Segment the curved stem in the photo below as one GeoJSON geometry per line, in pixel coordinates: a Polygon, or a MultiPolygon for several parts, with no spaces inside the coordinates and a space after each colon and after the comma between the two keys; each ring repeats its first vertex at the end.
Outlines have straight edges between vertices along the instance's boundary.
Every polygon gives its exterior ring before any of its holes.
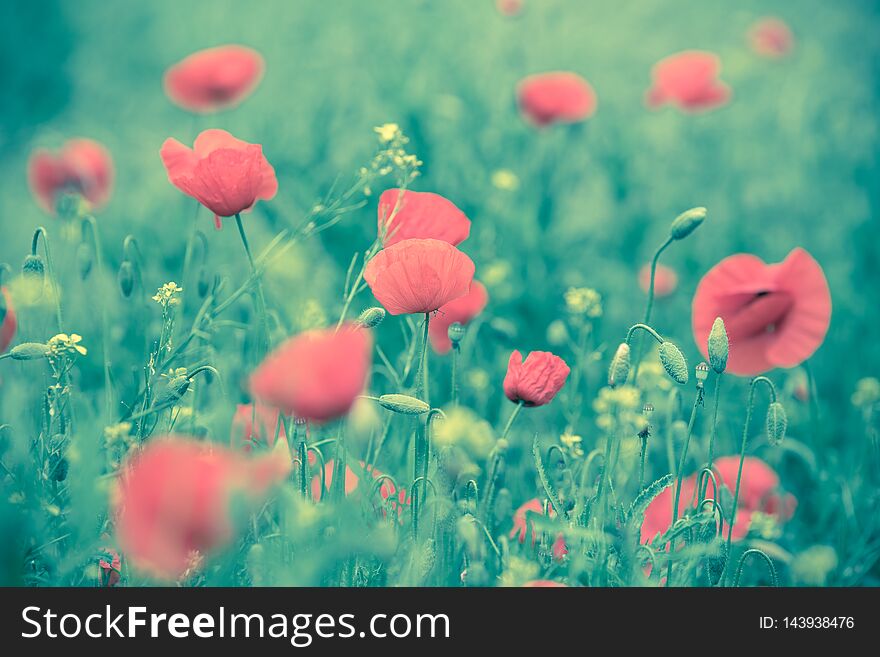
{"type": "MultiPolygon", "coordinates": [[[[671,245],[674,239],[670,236],[655,252],[651,262],[650,277],[646,306],[643,323],[648,324],[651,319],[651,315],[653,308],[655,293],[655,281],[657,265],[660,256],[667,247],[671,245]]],[[[640,339],[635,356],[635,368],[633,376],[633,385],[636,384],[640,367],[644,346],[644,341],[640,339]]]]}
{"type": "Polygon", "coordinates": [[[501,436],[499,440],[505,439],[507,436],[512,426],[514,421],[520,412],[524,405],[524,401],[520,400],[515,407],[511,413],[505,426],[502,432],[501,436]]]}
{"type": "Polygon", "coordinates": [[[252,275],[254,278],[256,290],[256,309],[260,319],[262,337],[257,350],[262,354],[269,346],[269,341],[266,305],[261,276],[256,266],[242,222],[240,214],[238,212],[235,216],[237,228],[248,259],[252,275]]]}
{"type": "Polygon", "coordinates": [[[779,588],[779,582],[777,572],[771,558],[764,551],[754,548],[745,551],[739,561],[733,581],[733,586],[738,588],[746,559],[750,556],[754,555],[762,558],[767,565],[773,587],[779,588]]]}
{"type": "Polygon", "coordinates": [[[47,233],[45,227],[39,226],[35,231],[32,240],[31,254],[36,256],[41,235],[46,261],[46,268],[53,291],[55,306],[57,324],[59,333],[64,333],[60,294],[60,288],[54,274],[53,262],[51,256],[47,233]]]}
{"type": "Polygon", "coordinates": [[[664,340],[653,328],[644,323],[637,323],[628,330],[625,342],[629,345],[631,343],[632,337],[637,330],[641,330],[650,334],[658,343],[662,344],[664,340]]]}
{"type": "Polygon", "coordinates": [[[735,523],[744,462],[748,439],[749,428],[753,412],[755,389],[758,383],[763,383],[768,386],[772,402],[776,401],[776,390],[772,382],[766,376],[757,376],[750,383],[746,417],[743,430],[739,463],[734,496],[728,521],[728,530],[726,542],[726,561],[719,581],[724,583],[724,577],[727,572],[730,559],[730,549],[732,542],[732,532],[735,523]]]}

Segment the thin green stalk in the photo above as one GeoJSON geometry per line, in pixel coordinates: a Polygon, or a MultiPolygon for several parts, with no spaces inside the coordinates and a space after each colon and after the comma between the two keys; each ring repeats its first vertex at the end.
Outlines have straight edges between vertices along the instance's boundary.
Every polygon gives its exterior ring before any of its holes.
{"type": "MultiPolygon", "coordinates": [[[[660,255],[671,245],[674,239],[670,236],[655,252],[651,262],[650,278],[643,324],[649,324],[654,304],[656,270],[660,255]]],[[[639,340],[638,347],[636,351],[635,364],[635,370],[633,376],[633,386],[637,383],[644,346],[644,340],[639,340]]]]}
{"type": "Polygon", "coordinates": [[[425,313],[424,326],[420,347],[419,363],[416,375],[416,396],[430,405],[429,377],[428,376],[428,349],[430,313],[425,313]]]}
{"type": "Polygon", "coordinates": [[[54,274],[53,261],[51,256],[47,233],[45,227],[39,226],[35,231],[32,240],[32,247],[31,251],[32,255],[36,255],[41,235],[46,261],[46,269],[53,291],[58,332],[63,334],[63,318],[62,313],[60,288],[54,274]]]}
{"type": "Polygon", "coordinates": [[[452,349],[451,374],[451,397],[453,406],[458,406],[459,402],[458,364],[460,356],[460,346],[457,344],[453,344],[452,349]]]}
{"type": "MultiPolygon", "coordinates": [[[[109,345],[109,326],[106,300],[102,294],[101,299],[102,347],[105,393],[105,401],[106,423],[110,425],[113,409],[113,404],[111,378],[111,365],[109,345]]],[[[99,281],[103,283],[104,269],[102,247],[96,219],[90,215],[83,219],[82,227],[89,226],[94,246],[99,281]]]]}
{"type": "Polygon", "coordinates": [[[500,440],[502,440],[506,438],[516,418],[520,412],[524,405],[524,401],[520,400],[512,411],[504,428],[501,435],[500,440]]]}
{"type": "Polygon", "coordinates": [[[237,228],[248,259],[252,275],[255,279],[256,291],[256,309],[259,316],[262,333],[262,341],[259,345],[258,349],[261,353],[269,348],[269,335],[267,314],[265,297],[262,282],[262,278],[257,269],[241,219],[240,212],[235,215],[237,228]]]}
{"type": "Polygon", "coordinates": [[[735,522],[743,468],[749,433],[749,428],[753,412],[755,389],[758,383],[764,383],[770,389],[771,402],[775,402],[777,397],[775,387],[771,381],[765,376],[757,376],[750,383],[746,419],[744,424],[740,454],[740,458],[733,501],[728,522],[728,530],[726,544],[726,559],[719,582],[724,582],[730,561],[730,550],[732,542],[732,533],[735,522]]]}
{"type": "MultiPolygon", "coordinates": [[[[714,459],[714,453],[715,441],[717,433],[717,422],[720,399],[720,384],[724,373],[720,373],[716,376],[713,397],[713,411],[708,451],[707,468],[711,470],[714,459]]],[[[705,481],[700,491],[698,502],[702,502],[704,498],[708,481],[705,481]]]]}
{"type": "Polygon", "coordinates": [[[352,303],[355,297],[360,290],[366,267],[369,262],[379,249],[381,242],[377,239],[364,254],[364,259],[360,270],[353,283],[348,287],[339,319],[336,326],[336,331],[341,327],[346,317],[352,303]]]}

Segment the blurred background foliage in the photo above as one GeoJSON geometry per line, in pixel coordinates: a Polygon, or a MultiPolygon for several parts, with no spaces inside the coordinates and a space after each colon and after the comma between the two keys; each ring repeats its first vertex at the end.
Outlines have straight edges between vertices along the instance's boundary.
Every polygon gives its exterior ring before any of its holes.
{"type": "MultiPolygon", "coordinates": [[[[509,350],[555,349],[547,328],[564,313],[564,292],[571,286],[588,286],[601,292],[604,313],[592,345],[603,359],[588,370],[581,402],[586,410],[602,382],[610,349],[641,314],[643,296],[635,275],[666,235],[670,219],[690,206],[707,206],[710,218],[691,238],[667,251],[662,261],[679,272],[680,289],[657,305],[654,325],[683,347],[692,366],[700,358],[690,332],[690,299],[700,277],[722,257],[745,250],[773,263],[801,245],[822,263],[831,287],[834,311],[829,337],[811,362],[818,384],[819,423],[811,443],[834,476],[858,472],[865,431],[849,400],[857,379],[879,373],[880,331],[875,286],[880,279],[880,177],[878,121],[880,114],[880,12],[875,1],[741,1],[737,3],[528,0],[519,16],[502,17],[491,0],[396,1],[320,0],[234,2],[230,0],[149,1],[4,2],[0,8],[0,70],[6,91],[0,114],[0,259],[18,267],[36,225],[46,224],[58,259],[69,325],[84,336],[96,357],[83,360],[81,388],[100,387],[98,295],[111,301],[112,340],[132,352],[114,360],[136,369],[147,315],[112,289],[125,235],[135,235],[143,254],[145,291],[179,277],[195,207],[168,183],[157,152],[169,135],[188,143],[203,129],[217,126],[262,146],[279,177],[279,195],[246,217],[252,242],[260,249],[281,228],[296,224],[338,179],[344,183],[372,156],[375,125],[398,122],[425,166],[413,189],[439,192],[459,205],[473,221],[472,236],[464,245],[492,297],[477,341],[471,405],[496,425],[508,414],[500,383],[509,350]],[[77,235],[41,211],[27,191],[25,171],[28,154],[39,145],[54,148],[73,135],[94,138],[110,149],[118,171],[113,199],[99,215],[109,273],[100,288],[82,286],[71,265],[77,235]],[[168,102],[161,85],[165,69],[196,49],[237,42],[257,48],[266,59],[266,76],[255,94],[236,110],[196,118],[168,102]],[[694,48],[717,52],[723,63],[721,78],[732,87],[733,101],[717,111],[691,115],[668,108],[653,113],[642,103],[654,62],[668,54],[694,48]],[[515,106],[514,86],[525,75],[550,70],[574,70],[594,85],[599,111],[582,125],[537,130],[523,122],[515,106]],[[795,51],[779,60],[762,59],[747,47],[746,32],[755,19],[768,15],[783,17],[795,33],[795,51]]],[[[269,290],[296,330],[338,314],[345,270],[354,251],[366,249],[375,237],[377,188],[364,206],[332,230],[298,246],[270,275],[269,290]]],[[[208,238],[211,273],[243,278],[246,265],[232,225],[214,233],[207,210],[196,218],[208,238]]],[[[524,413],[523,448],[531,426],[561,433],[565,425],[559,404],[524,413]]],[[[722,449],[734,451],[741,421],[740,412],[722,421],[722,449]]],[[[803,498],[800,527],[810,544],[810,504],[803,498]]],[[[595,428],[583,419],[574,429],[593,448],[595,428]]],[[[731,403],[741,410],[745,384],[728,387],[731,403]]],[[[390,318],[380,340],[394,346],[399,335],[390,318]]],[[[514,493],[516,504],[534,494],[528,477],[514,493]]],[[[47,338],[25,320],[20,339],[47,338]]],[[[371,304],[368,291],[356,302],[357,310],[371,304]]]]}

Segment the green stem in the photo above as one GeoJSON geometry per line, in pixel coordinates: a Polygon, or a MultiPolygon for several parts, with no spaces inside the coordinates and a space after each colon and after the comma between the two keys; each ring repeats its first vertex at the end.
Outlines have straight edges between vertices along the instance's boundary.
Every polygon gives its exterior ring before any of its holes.
{"type": "Polygon", "coordinates": [[[730,550],[732,542],[732,533],[735,522],[745,456],[748,441],[749,429],[753,411],[755,390],[758,383],[763,383],[769,387],[772,402],[776,402],[776,391],[772,382],[767,377],[757,376],[750,383],[746,419],[744,425],[741,445],[740,458],[733,501],[728,522],[728,529],[726,545],[726,555],[725,564],[719,582],[724,582],[730,561],[730,550]]]}
{"type": "MultiPolygon", "coordinates": [[[[112,415],[113,405],[111,378],[111,366],[109,344],[109,326],[106,300],[102,294],[101,296],[102,347],[105,393],[105,401],[106,423],[110,424],[112,415]]],[[[94,247],[99,280],[103,282],[104,274],[104,267],[101,243],[96,219],[90,215],[83,219],[82,227],[89,226],[94,247]]]]}
{"type": "Polygon", "coordinates": [[[640,445],[640,462],[638,484],[638,493],[641,493],[644,483],[645,464],[647,447],[647,436],[643,437],[640,437],[641,444],[640,445]]]}
{"type": "MultiPolygon", "coordinates": [[[[660,255],[671,245],[674,239],[670,236],[655,252],[651,262],[650,279],[643,323],[647,325],[650,321],[654,303],[656,270],[660,255]]],[[[639,340],[635,361],[635,370],[633,376],[633,386],[637,382],[644,346],[644,340],[639,340]]]]}
{"type": "MultiPolygon", "coordinates": [[[[711,470],[714,459],[714,449],[717,432],[717,422],[720,398],[720,386],[723,374],[718,374],[715,380],[713,399],[713,413],[708,451],[707,468],[711,470]]],[[[708,483],[707,479],[701,488],[698,501],[700,503],[703,501],[708,483]]]]}
{"type": "Polygon", "coordinates": [[[340,316],[336,326],[336,331],[341,327],[346,317],[354,298],[359,290],[363,279],[366,267],[371,258],[375,255],[378,250],[381,242],[377,239],[364,254],[364,261],[359,272],[354,281],[348,289],[346,295],[340,316]]]}
{"type": "Polygon", "coordinates": [[[430,317],[430,313],[425,313],[424,328],[420,346],[421,350],[416,378],[416,396],[430,405],[429,377],[428,376],[428,336],[430,317]]]}
{"type": "Polygon", "coordinates": [[[451,397],[453,406],[458,406],[459,402],[458,366],[458,362],[460,355],[460,348],[458,344],[454,344],[452,348],[451,375],[451,397]]]}
{"type": "Polygon", "coordinates": [[[235,216],[237,228],[248,259],[251,271],[255,281],[256,291],[256,309],[259,316],[262,334],[261,341],[258,342],[258,351],[262,354],[269,346],[269,335],[266,304],[261,277],[257,269],[242,222],[240,214],[238,212],[235,216]]]}
{"type": "Polygon", "coordinates": [[[502,440],[506,438],[512,426],[514,421],[520,412],[524,405],[524,401],[520,400],[512,411],[504,428],[501,435],[500,440],[502,440]]]}
{"type": "Polygon", "coordinates": [[[46,258],[46,268],[53,291],[58,332],[63,334],[63,321],[60,292],[60,288],[55,277],[52,258],[51,256],[47,233],[45,227],[39,226],[35,231],[32,240],[32,247],[31,251],[32,255],[36,255],[41,235],[44,251],[46,258]]]}

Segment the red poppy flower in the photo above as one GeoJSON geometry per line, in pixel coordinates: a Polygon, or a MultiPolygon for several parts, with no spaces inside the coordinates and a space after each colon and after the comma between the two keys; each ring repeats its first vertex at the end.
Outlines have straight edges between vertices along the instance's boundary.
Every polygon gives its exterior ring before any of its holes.
{"type": "Polygon", "coordinates": [[[7,288],[4,285],[0,291],[2,294],[2,299],[0,299],[0,353],[4,353],[7,350],[13,339],[17,328],[17,318],[11,302],[11,298],[7,288]]]}
{"type": "MultiPolygon", "coordinates": [[[[525,543],[527,536],[531,536],[531,545],[535,545],[537,538],[533,522],[529,520],[528,513],[544,515],[544,504],[537,498],[533,498],[519,507],[514,514],[513,526],[509,534],[510,539],[515,539],[521,544],[525,543]]],[[[569,553],[562,533],[558,533],[552,548],[553,555],[556,560],[561,560],[569,553]]],[[[552,505],[548,503],[548,517],[552,519],[556,515],[552,505]]]]}
{"type": "MultiPolygon", "coordinates": [[[[280,414],[279,410],[259,404],[238,404],[232,421],[231,436],[231,444],[233,448],[240,447],[246,452],[250,452],[254,443],[261,443],[265,447],[273,447],[275,440],[275,434],[280,414]]],[[[286,431],[283,421],[280,427],[279,438],[286,439],[286,431]]]]}
{"type": "Polygon", "coordinates": [[[121,560],[119,553],[115,550],[109,547],[104,547],[100,550],[108,555],[109,558],[103,558],[99,559],[99,567],[101,571],[101,582],[103,587],[113,587],[117,585],[120,580],[121,560]]]}
{"type": "Polygon", "coordinates": [[[499,13],[503,15],[512,17],[520,13],[523,8],[524,0],[496,0],[496,7],[499,13]]]}
{"type": "Polygon", "coordinates": [[[114,179],[114,166],[109,152],[98,142],[84,138],[68,140],[56,154],[44,149],[40,149],[34,152],[28,162],[28,180],[31,191],[40,206],[50,213],[55,214],[59,196],[65,193],[76,193],[88,202],[93,209],[98,209],[106,204],[110,197],[114,179]]]}
{"type": "Polygon", "coordinates": [[[378,208],[378,231],[385,248],[407,239],[437,239],[457,245],[469,237],[471,221],[450,201],[436,193],[405,190],[401,196],[400,189],[388,189],[380,196],[378,208]]]}
{"type": "Polygon", "coordinates": [[[251,208],[257,200],[269,200],[275,196],[278,187],[274,169],[266,159],[259,144],[253,144],[237,139],[224,130],[212,129],[202,132],[196,139],[192,150],[175,139],[169,138],[164,142],[160,154],[170,182],[186,194],[196,199],[214,213],[216,224],[220,228],[219,217],[230,217],[251,208]]]}
{"type": "Polygon", "coordinates": [[[540,406],[549,403],[563,387],[568,376],[570,369],[563,359],[549,352],[536,351],[530,353],[524,362],[521,353],[515,349],[509,358],[508,369],[503,384],[505,395],[513,402],[523,401],[526,406],[540,406]]]}
{"type": "MultiPolygon", "coordinates": [[[[404,489],[398,491],[390,480],[384,478],[379,488],[379,493],[384,501],[390,500],[389,504],[392,509],[397,509],[400,513],[404,505],[408,505],[411,501],[404,489]]],[[[345,472],[345,493],[346,497],[356,492],[360,485],[360,477],[350,465],[346,465],[345,472]]],[[[334,465],[334,459],[329,459],[324,466],[324,495],[330,492],[333,479],[334,465]]],[[[311,485],[312,496],[314,500],[322,499],[321,488],[321,475],[316,475],[312,478],[311,485]]],[[[382,472],[360,460],[360,472],[369,474],[374,481],[383,476],[382,472]]]]}
{"type": "Polygon", "coordinates": [[[784,56],[792,50],[794,43],[794,37],[788,25],[780,19],[771,17],[759,20],[751,27],[748,34],[750,46],[754,52],[765,57],[776,58],[784,56]]]}
{"type": "Polygon", "coordinates": [[[117,537],[125,554],[137,567],[163,579],[177,579],[184,573],[193,559],[193,553],[204,555],[221,548],[232,539],[234,526],[233,502],[238,499],[258,503],[271,485],[284,479],[290,471],[290,461],[271,454],[255,459],[221,447],[183,438],[167,437],[152,440],[124,465],[115,501],[117,537]]]}
{"type": "Polygon", "coordinates": [[[474,279],[471,285],[470,291],[466,295],[445,304],[438,309],[437,313],[433,316],[429,325],[429,335],[433,348],[437,353],[444,354],[450,350],[452,345],[448,335],[449,326],[455,322],[465,325],[481,313],[488,302],[488,294],[484,285],[474,279]]]}
{"type": "Polygon", "coordinates": [[[475,269],[471,259],[448,242],[435,239],[407,239],[384,249],[371,259],[365,268],[364,277],[376,298],[391,315],[412,313],[430,313],[469,292],[475,269]]]}
{"type": "MultiPolygon", "coordinates": [[[[749,456],[744,459],[737,512],[732,533],[733,540],[739,540],[747,536],[752,513],[759,512],[774,516],[778,522],[784,522],[791,518],[797,503],[793,496],[779,493],[779,477],[772,468],[760,459],[749,456]]],[[[669,487],[653,500],[646,511],[641,530],[641,542],[649,542],[659,533],[665,532],[671,526],[674,495],[674,487],[669,487]]],[[[740,456],[728,456],[717,459],[714,464],[718,485],[726,487],[732,495],[735,489],[740,456]]],[[[695,504],[697,475],[692,475],[683,480],[679,504],[679,516],[695,504]]],[[[707,499],[715,496],[711,479],[706,492],[707,499]]],[[[725,537],[727,523],[723,523],[723,533],[725,537]]]]}
{"type": "Polygon", "coordinates": [[[563,587],[567,587],[567,585],[563,583],[550,580],[532,580],[522,585],[522,587],[537,588],[548,588],[563,587]]]}
{"type": "Polygon", "coordinates": [[[829,327],[831,314],[831,299],[828,284],[821,267],[804,249],[796,248],[790,252],[783,262],[769,265],[753,255],[741,254],[727,257],[710,270],[699,283],[692,303],[692,327],[699,350],[707,357],[707,339],[715,318],[719,316],[723,318],[730,343],[727,371],[749,377],[777,367],[794,367],[809,358],[822,343],[829,327]]]}
{"type": "Polygon", "coordinates": [[[348,323],[338,331],[331,329],[319,329],[308,331],[289,339],[267,356],[251,377],[251,388],[255,396],[268,405],[281,409],[285,414],[320,424],[347,414],[367,383],[372,357],[372,337],[369,331],[348,323]]]}
{"type": "Polygon", "coordinates": [[[517,90],[518,102],[521,110],[527,119],[537,126],[544,126],[556,123],[577,123],[590,117],[596,112],[597,102],[595,92],[589,83],[577,74],[570,72],[549,72],[526,77],[519,84],[517,90]]]}
{"type": "Polygon", "coordinates": [[[731,94],[729,87],[718,79],[720,68],[720,60],[715,54],[701,51],[686,51],[661,59],[652,69],[653,83],[647,94],[647,104],[653,108],[668,104],[673,104],[686,111],[699,111],[712,109],[727,103],[731,94]]]}
{"type": "MultiPolygon", "coordinates": [[[[669,295],[676,289],[678,282],[678,278],[676,272],[668,267],[658,263],[655,273],[655,277],[654,294],[656,298],[661,298],[669,295]]],[[[650,272],[651,268],[650,264],[645,264],[639,272],[639,284],[642,290],[647,293],[650,286],[650,272]]]]}
{"type": "Polygon", "coordinates": [[[237,45],[229,45],[202,50],[190,55],[168,69],[164,77],[165,92],[175,104],[189,111],[201,113],[213,112],[235,106],[251,94],[261,80],[264,70],[264,62],[262,56],[251,48],[237,45]]]}

